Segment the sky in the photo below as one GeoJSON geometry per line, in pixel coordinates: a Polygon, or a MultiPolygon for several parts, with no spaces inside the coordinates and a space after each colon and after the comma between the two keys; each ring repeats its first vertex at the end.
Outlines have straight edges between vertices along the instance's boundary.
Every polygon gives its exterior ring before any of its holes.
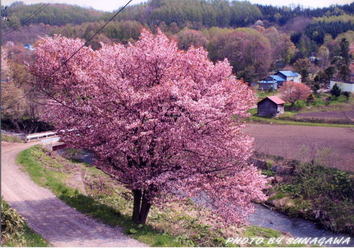
{"type": "MultiPolygon", "coordinates": [[[[85,7],[91,7],[95,9],[107,11],[112,11],[117,9],[125,4],[129,0],[23,0],[21,1],[27,4],[40,3],[62,3],[73,4],[85,7]]],[[[320,7],[325,7],[329,6],[333,4],[349,4],[354,0],[284,0],[280,1],[268,0],[248,0],[252,3],[264,4],[268,4],[279,6],[299,5],[299,4],[305,7],[309,7],[313,8],[320,7]]],[[[4,5],[8,5],[19,0],[3,0],[2,3],[4,5]]],[[[147,0],[133,0],[132,4],[144,2],[147,0]]]]}

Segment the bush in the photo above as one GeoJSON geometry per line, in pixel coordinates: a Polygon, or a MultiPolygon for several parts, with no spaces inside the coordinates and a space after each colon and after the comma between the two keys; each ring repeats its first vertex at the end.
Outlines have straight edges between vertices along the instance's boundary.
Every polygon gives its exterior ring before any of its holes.
{"type": "Polygon", "coordinates": [[[320,98],[316,98],[313,103],[314,106],[321,106],[325,105],[325,101],[324,100],[320,98]]]}
{"type": "Polygon", "coordinates": [[[1,199],[1,239],[2,243],[3,243],[9,240],[20,237],[23,234],[25,226],[25,222],[22,216],[20,216],[17,212],[1,199]]]}
{"type": "Polygon", "coordinates": [[[349,200],[353,201],[354,191],[354,186],[349,173],[335,169],[330,168],[326,168],[317,165],[313,163],[305,163],[297,166],[295,176],[295,181],[301,188],[300,193],[306,198],[316,198],[320,196],[325,196],[328,198],[338,200],[349,200]]]}
{"type": "Polygon", "coordinates": [[[342,93],[343,95],[344,96],[345,96],[347,101],[348,101],[351,95],[351,92],[346,91],[342,93]]]}
{"type": "Polygon", "coordinates": [[[22,139],[16,136],[1,134],[1,141],[9,142],[14,143],[22,143],[23,141],[22,139]]]}
{"type": "Polygon", "coordinates": [[[294,103],[293,108],[295,110],[300,110],[306,106],[306,102],[302,100],[298,100],[294,103]]]}
{"type": "Polygon", "coordinates": [[[341,89],[337,86],[339,85],[335,84],[334,85],[331,90],[330,92],[332,96],[337,97],[339,97],[341,94],[341,89]]]}

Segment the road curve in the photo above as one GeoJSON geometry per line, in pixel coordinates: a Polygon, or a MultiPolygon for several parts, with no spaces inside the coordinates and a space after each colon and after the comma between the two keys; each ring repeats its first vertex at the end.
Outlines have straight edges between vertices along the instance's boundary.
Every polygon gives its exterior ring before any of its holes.
{"type": "Polygon", "coordinates": [[[34,145],[34,143],[22,144],[2,142],[1,147],[1,189],[4,200],[8,202],[10,206],[16,209],[18,213],[25,217],[30,227],[45,238],[51,245],[58,247],[139,247],[147,246],[129,237],[122,232],[120,228],[108,226],[88,217],[68,206],[56,197],[53,193],[46,189],[35,184],[28,175],[24,173],[16,163],[16,157],[21,151],[34,145]]]}

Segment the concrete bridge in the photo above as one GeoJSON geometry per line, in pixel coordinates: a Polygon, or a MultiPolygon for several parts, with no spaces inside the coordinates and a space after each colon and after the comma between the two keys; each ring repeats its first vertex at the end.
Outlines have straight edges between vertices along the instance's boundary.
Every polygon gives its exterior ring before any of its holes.
{"type": "Polygon", "coordinates": [[[47,132],[33,133],[25,136],[25,142],[37,141],[40,140],[40,141],[43,145],[46,148],[53,151],[67,147],[66,146],[66,144],[62,142],[60,142],[60,138],[55,131],[47,131],[47,132]]]}

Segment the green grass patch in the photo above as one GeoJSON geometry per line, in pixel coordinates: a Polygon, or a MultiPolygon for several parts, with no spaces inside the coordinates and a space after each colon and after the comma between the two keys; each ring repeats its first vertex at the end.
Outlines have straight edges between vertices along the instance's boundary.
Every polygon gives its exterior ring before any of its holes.
{"type": "Polygon", "coordinates": [[[281,236],[282,235],[281,232],[277,231],[272,229],[255,226],[249,226],[244,233],[244,236],[249,237],[257,237],[272,238],[277,238],[281,236]]]}
{"type": "Polygon", "coordinates": [[[268,228],[261,227],[255,226],[249,226],[244,232],[243,236],[249,238],[262,238],[264,242],[260,243],[257,243],[257,239],[252,245],[251,243],[251,246],[260,247],[275,247],[279,246],[286,247],[303,247],[306,245],[300,244],[287,244],[287,239],[289,239],[280,232],[279,231],[268,228]],[[270,239],[274,240],[274,239],[278,238],[282,240],[280,240],[276,242],[272,242],[270,239]]]}
{"type": "Polygon", "coordinates": [[[266,203],[273,205],[278,210],[295,217],[300,217],[318,222],[325,227],[335,232],[342,232],[354,235],[354,177],[353,173],[342,171],[337,169],[320,166],[316,161],[309,163],[303,163],[293,160],[289,160],[279,157],[257,153],[257,158],[261,160],[275,160],[278,165],[292,165],[295,167],[293,173],[282,178],[286,180],[279,182],[275,182],[269,192],[270,197],[266,203]]]}
{"type": "Polygon", "coordinates": [[[289,125],[308,126],[328,127],[348,128],[354,128],[354,125],[349,124],[345,124],[325,123],[321,123],[307,122],[295,121],[287,120],[283,120],[276,118],[270,118],[254,116],[252,116],[247,119],[247,120],[251,122],[261,123],[266,124],[272,124],[289,125]]]}
{"type": "Polygon", "coordinates": [[[1,141],[15,143],[23,143],[23,140],[16,136],[7,135],[3,134],[1,134],[1,141]]]}
{"type": "Polygon", "coordinates": [[[50,246],[48,242],[40,235],[35,232],[30,228],[26,225],[25,224],[23,231],[23,233],[18,236],[15,236],[10,239],[1,245],[1,246],[6,247],[48,247],[50,246]]]}
{"type": "Polygon", "coordinates": [[[3,200],[1,200],[1,246],[8,247],[45,247],[49,246],[48,242],[30,228],[28,226],[23,217],[21,216],[13,209],[3,200]]]}
{"type": "Polygon", "coordinates": [[[256,95],[258,99],[258,101],[259,101],[266,97],[276,95],[277,93],[277,91],[268,91],[256,90],[256,95]]]}

